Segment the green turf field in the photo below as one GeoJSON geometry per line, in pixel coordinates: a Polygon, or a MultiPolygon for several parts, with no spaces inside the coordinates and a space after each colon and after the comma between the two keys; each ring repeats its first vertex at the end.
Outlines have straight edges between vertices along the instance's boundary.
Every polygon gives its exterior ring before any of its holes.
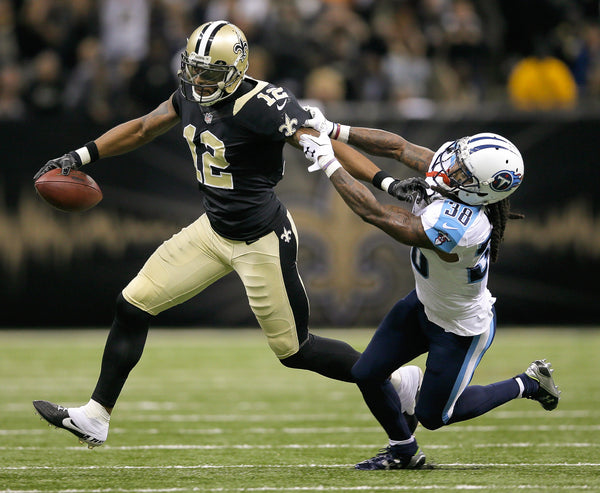
{"type": "MultiPolygon", "coordinates": [[[[555,378],[563,393],[558,409],[549,413],[533,400],[517,400],[474,420],[430,432],[419,426],[416,435],[434,470],[355,472],[354,463],[373,455],[387,442],[384,434],[367,410],[356,387],[302,371],[286,369],[274,359],[259,331],[173,331],[153,329],[150,334],[144,356],[133,371],[113,415],[108,441],[103,447],[89,450],[68,433],[49,427],[35,415],[30,401],[41,398],[67,405],[79,405],[87,401],[97,377],[106,331],[0,331],[0,491],[85,493],[90,492],[121,492],[356,491],[540,491],[545,492],[600,491],[600,330],[500,330],[493,345],[481,363],[473,383],[483,384],[510,377],[524,370],[533,359],[547,357],[556,369],[555,378]]],[[[372,331],[355,330],[316,332],[344,339],[362,350],[372,331]]]]}

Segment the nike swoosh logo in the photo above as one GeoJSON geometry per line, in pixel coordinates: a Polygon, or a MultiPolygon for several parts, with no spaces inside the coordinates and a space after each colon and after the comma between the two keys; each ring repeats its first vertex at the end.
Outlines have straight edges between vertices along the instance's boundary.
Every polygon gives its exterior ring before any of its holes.
{"type": "Polygon", "coordinates": [[[70,417],[62,419],[62,424],[66,429],[73,430],[78,437],[83,440],[89,444],[96,446],[102,445],[105,441],[96,438],[91,435],[78,427],[72,420],[70,417]]]}
{"type": "Polygon", "coordinates": [[[66,418],[65,417],[62,421],[63,426],[65,426],[67,428],[83,433],[83,430],[76,426],[70,417],[66,418]]]}
{"type": "Polygon", "coordinates": [[[450,226],[446,223],[443,223],[442,227],[445,229],[452,230],[459,230],[457,229],[459,228],[450,226]]]}
{"type": "Polygon", "coordinates": [[[281,107],[278,103],[276,106],[279,111],[280,111],[286,106],[287,102],[287,100],[285,100],[281,105],[281,107]]]}

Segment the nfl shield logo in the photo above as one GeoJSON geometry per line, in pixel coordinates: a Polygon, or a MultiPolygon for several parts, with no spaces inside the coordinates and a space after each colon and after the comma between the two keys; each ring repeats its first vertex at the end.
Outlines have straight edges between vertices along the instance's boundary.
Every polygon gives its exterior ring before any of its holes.
{"type": "Polygon", "coordinates": [[[210,124],[212,121],[213,117],[212,113],[207,113],[204,115],[204,119],[207,124],[210,124]]]}

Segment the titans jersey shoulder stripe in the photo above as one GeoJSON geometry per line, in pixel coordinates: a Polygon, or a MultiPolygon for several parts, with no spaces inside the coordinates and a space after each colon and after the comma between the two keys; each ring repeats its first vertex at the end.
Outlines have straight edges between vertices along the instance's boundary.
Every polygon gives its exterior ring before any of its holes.
{"type": "Polygon", "coordinates": [[[427,235],[435,247],[447,253],[452,253],[457,246],[468,247],[488,238],[490,225],[488,219],[482,212],[482,206],[471,206],[446,199],[434,201],[431,205],[422,211],[421,220],[427,235]]]}

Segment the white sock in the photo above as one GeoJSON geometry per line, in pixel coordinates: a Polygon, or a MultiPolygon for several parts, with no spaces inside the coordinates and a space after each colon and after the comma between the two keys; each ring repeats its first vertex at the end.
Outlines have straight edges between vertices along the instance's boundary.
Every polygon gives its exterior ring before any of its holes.
{"type": "Polygon", "coordinates": [[[520,377],[515,377],[515,379],[519,387],[519,393],[516,398],[522,398],[523,396],[524,389],[524,385],[520,377]]]}
{"type": "Polygon", "coordinates": [[[110,415],[106,409],[96,401],[90,400],[86,405],[75,408],[68,408],[69,415],[77,425],[79,427],[87,433],[100,440],[105,441],[108,434],[110,415]]]}
{"type": "Polygon", "coordinates": [[[106,423],[110,422],[110,415],[106,409],[101,404],[91,399],[87,404],[83,406],[84,411],[88,417],[93,419],[97,419],[106,423]]]}
{"type": "Polygon", "coordinates": [[[406,445],[411,443],[415,441],[415,438],[413,434],[409,439],[399,441],[395,440],[389,439],[389,445],[393,446],[396,445],[406,445]]]}

